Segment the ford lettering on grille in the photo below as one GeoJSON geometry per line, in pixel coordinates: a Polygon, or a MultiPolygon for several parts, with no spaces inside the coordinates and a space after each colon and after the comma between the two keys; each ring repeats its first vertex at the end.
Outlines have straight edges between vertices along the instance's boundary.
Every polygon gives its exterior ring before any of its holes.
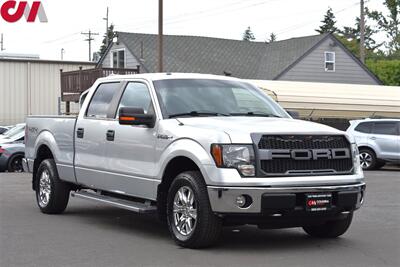
{"type": "Polygon", "coordinates": [[[258,176],[289,176],[301,174],[304,175],[314,175],[351,174],[353,169],[353,162],[350,144],[345,135],[274,135],[252,134],[252,138],[258,150],[256,155],[258,164],[257,166],[258,176]]]}
{"type": "Polygon", "coordinates": [[[330,159],[343,159],[350,158],[350,150],[347,148],[341,148],[343,149],[337,148],[339,149],[295,149],[291,150],[287,149],[282,149],[260,150],[260,160],[270,160],[278,158],[282,158],[298,160],[307,160],[330,159]]]}

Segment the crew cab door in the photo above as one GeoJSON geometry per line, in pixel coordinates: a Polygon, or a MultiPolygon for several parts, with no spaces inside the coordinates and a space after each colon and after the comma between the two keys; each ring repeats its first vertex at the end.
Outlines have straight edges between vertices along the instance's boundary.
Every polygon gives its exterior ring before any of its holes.
{"type": "Polygon", "coordinates": [[[120,125],[118,120],[119,116],[119,109],[122,107],[130,107],[143,109],[145,114],[155,114],[154,103],[149,86],[145,81],[132,81],[125,84],[124,88],[121,92],[120,100],[115,111],[115,119],[109,125],[107,130],[114,137],[107,141],[106,150],[106,165],[108,172],[108,189],[115,192],[144,198],[155,199],[156,189],[159,182],[155,177],[155,149],[157,134],[157,121],[155,127],[151,128],[141,125],[120,125]]]}
{"type": "Polygon", "coordinates": [[[78,118],[75,129],[75,158],[74,162],[76,179],[78,183],[94,188],[104,189],[108,177],[107,172],[105,153],[107,144],[106,137],[106,133],[110,126],[110,120],[112,120],[114,115],[110,113],[113,100],[118,94],[121,84],[120,82],[112,82],[110,83],[103,83],[99,85],[94,93],[86,110],[82,110],[78,118]]]}

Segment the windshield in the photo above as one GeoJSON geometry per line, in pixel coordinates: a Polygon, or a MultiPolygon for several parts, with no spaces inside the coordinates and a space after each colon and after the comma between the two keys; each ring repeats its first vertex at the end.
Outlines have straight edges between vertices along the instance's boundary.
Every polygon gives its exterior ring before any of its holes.
{"type": "Polygon", "coordinates": [[[4,137],[6,138],[10,138],[15,135],[20,134],[18,133],[24,132],[25,126],[26,125],[18,125],[4,133],[4,137]]]}
{"type": "Polygon", "coordinates": [[[270,98],[254,86],[240,81],[214,80],[210,79],[172,79],[166,80],[153,81],[155,88],[161,107],[164,118],[170,118],[182,116],[255,116],[278,117],[289,118],[284,110],[270,98]]]}

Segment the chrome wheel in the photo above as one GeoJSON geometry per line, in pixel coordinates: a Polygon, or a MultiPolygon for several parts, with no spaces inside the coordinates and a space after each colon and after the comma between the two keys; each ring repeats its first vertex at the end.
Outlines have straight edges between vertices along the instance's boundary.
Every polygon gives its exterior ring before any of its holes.
{"type": "Polygon", "coordinates": [[[369,168],[371,165],[373,161],[373,159],[371,155],[369,153],[365,152],[361,152],[359,156],[360,158],[360,164],[363,169],[369,168]]]}
{"type": "Polygon", "coordinates": [[[39,199],[38,200],[40,207],[46,207],[48,204],[50,199],[51,189],[51,184],[50,175],[48,170],[44,170],[41,175],[40,177],[39,184],[39,196],[38,194],[39,199]]]}
{"type": "Polygon", "coordinates": [[[176,193],[174,198],[173,209],[174,225],[177,231],[184,236],[187,236],[191,234],[195,228],[197,220],[197,211],[195,197],[192,189],[186,186],[182,186],[176,193]]]}

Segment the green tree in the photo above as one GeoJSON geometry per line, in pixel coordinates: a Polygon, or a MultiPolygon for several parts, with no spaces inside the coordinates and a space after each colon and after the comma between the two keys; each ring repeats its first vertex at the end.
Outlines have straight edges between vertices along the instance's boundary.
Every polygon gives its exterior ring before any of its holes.
{"type": "Polygon", "coordinates": [[[324,19],[321,21],[322,25],[318,28],[320,29],[316,29],[317,32],[321,34],[328,33],[333,33],[337,32],[336,22],[335,18],[336,19],[334,14],[332,8],[329,7],[325,15],[324,14],[324,19]]]}
{"type": "Polygon", "coordinates": [[[269,36],[267,40],[266,39],[266,43],[272,43],[276,41],[277,41],[277,37],[275,33],[272,32],[269,36]]]}
{"type": "Polygon", "coordinates": [[[108,37],[108,42],[109,44],[113,42],[113,40],[116,36],[117,35],[115,31],[114,30],[114,26],[115,25],[111,24],[108,29],[108,31],[106,35],[105,35],[103,39],[102,44],[99,51],[100,57],[102,57],[106,51],[107,49],[107,39],[108,37]]]}
{"type": "MultiPolygon", "coordinates": [[[[360,21],[361,21],[359,17],[356,17],[355,27],[351,27],[345,26],[342,30],[338,30],[339,34],[349,41],[354,40],[359,44],[360,42],[361,29],[360,25],[360,21]]],[[[378,31],[378,30],[373,28],[369,25],[365,23],[365,30],[364,34],[365,42],[365,47],[367,50],[371,50],[373,51],[381,46],[382,46],[383,43],[377,43],[373,37],[378,31]]]]}
{"type": "Polygon", "coordinates": [[[244,32],[242,38],[245,41],[251,41],[255,40],[255,37],[252,31],[251,30],[250,25],[244,32]]]}
{"type": "Polygon", "coordinates": [[[385,85],[400,86],[400,60],[389,60],[385,59],[381,60],[368,59],[366,62],[367,67],[374,73],[378,76],[378,77],[385,85]]]}
{"type": "Polygon", "coordinates": [[[400,56],[400,0],[385,0],[383,4],[387,7],[390,14],[386,15],[381,12],[376,11],[368,12],[367,16],[377,22],[379,30],[383,31],[388,39],[385,43],[385,45],[388,50],[388,54],[392,56],[395,55],[400,56]]]}

